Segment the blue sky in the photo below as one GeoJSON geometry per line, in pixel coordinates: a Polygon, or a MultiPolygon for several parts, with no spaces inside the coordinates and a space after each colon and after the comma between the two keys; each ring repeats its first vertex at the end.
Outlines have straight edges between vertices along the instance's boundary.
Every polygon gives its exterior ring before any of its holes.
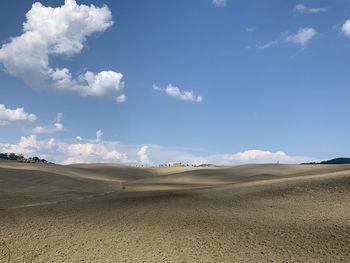
{"type": "Polygon", "coordinates": [[[57,162],[117,162],[155,164],[163,162],[180,161],[192,163],[211,162],[229,164],[252,162],[294,162],[323,159],[339,156],[350,156],[348,135],[350,131],[348,119],[350,90],[350,24],[349,1],[259,1],[165,0],[139,1],[129,0],[107,1],[43,1],[32,7],[33,1],[12,1],[4,1],[0,14],[1,31],[0,74],[1,97],[0,102],[0,150],[22,152],[27,155],[37,154],[57,162]],[[97,139],[95,133],[100,129],[104,135],[97,139]],[[90,12],[96,14],[91,21],[90,12]],[[57,14],[46,16],[49,11],[57,14]]]}

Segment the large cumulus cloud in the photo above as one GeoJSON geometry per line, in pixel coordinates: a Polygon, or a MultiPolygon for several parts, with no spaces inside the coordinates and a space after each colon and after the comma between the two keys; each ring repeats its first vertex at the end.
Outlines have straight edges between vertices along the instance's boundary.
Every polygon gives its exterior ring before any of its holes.
{"type": "Polygon", "coordinates": [[[16,122],[20,121],[33,122],[37,119],[36,115],[31,113],[26,112],[23,107],[18,108],[14,109],[7,108],[4,104],[0,104],[0,126],[9,124],[11,122],[16,122]]]}
{"type": "Polygon", "coordinates": [[[122,94],[124,85],[122,80],[123,76],[121,73],[110,70],[103,71],[96,73],[89,71],[84,72],[76,76],[73,75],[68,68],[55,68],[50,65],[50,57],[55,56],[59,56],[70,57],[82,51],[84,47],[87,37],[99,32],[103,32],[113,24],[112,16],[111,12],[107,6],[100,7],[83,5],[79,5],[73,0],[66,0],[64,5],[55,8],[43,6],[41,3],[34,3],[26,15],[26,20],[23,24],[23,31],[21,35],[11,39],[0,48],[0,61],[8,73],[12,75],[23,79],[25,83],[35,88],[48,89],[52,89],[62,91],[74,92],[82,96],[114,96],[118,102],[126,100],[121,100],[119,96],[126,97],[122,94]]]}

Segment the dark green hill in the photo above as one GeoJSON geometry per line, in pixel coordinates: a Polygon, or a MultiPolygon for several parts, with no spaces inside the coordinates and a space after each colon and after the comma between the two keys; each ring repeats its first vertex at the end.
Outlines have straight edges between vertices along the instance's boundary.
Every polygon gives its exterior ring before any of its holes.
{"type": "Polygon", "coordinates": [[[345,158],[341,157],[343,158],[337,158],[325,161],[322,161],[321,164],[350,164],[350,158],[345,158]]]}

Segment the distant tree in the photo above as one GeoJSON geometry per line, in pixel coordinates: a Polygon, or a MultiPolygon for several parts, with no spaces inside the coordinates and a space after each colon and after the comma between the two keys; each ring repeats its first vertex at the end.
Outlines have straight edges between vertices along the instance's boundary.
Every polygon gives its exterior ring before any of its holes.
{"type": "Polygon", "coordinates": [[[12,153],[11,152],[8,156],[10,160],[17,160],[17,156],[18,157],[16,154],[12,153]]]}
{"type": "Polygon", "coordinates": [[[0,153],[0,159],[8,159],[8,154],[6,153],[0,153]]]}
{"type": "Polygon", "coordinates": [[[36,156],[31,159],[35,162],[40,162],[40,158],[36,156]]]}
{"type": "Polygon", "coordinates": [[[18,162],[19,161],[22,161],[24,159],[24,155],[23,154],[19,154],[17,157],[18,162]]]}

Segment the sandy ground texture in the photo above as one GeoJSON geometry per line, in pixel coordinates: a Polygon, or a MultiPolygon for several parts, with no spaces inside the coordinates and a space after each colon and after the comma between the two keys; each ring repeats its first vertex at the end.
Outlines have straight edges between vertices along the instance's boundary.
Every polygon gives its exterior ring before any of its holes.
{"type": "Polygon", "coordinates": [[[175,168],[139,169],[116,165],[73,165],[69,166],[25,164],[1,161],[0,166],[0,262],[286,262],[350,262],[350,165],[250,165],[210,168],[175,168]]]}

